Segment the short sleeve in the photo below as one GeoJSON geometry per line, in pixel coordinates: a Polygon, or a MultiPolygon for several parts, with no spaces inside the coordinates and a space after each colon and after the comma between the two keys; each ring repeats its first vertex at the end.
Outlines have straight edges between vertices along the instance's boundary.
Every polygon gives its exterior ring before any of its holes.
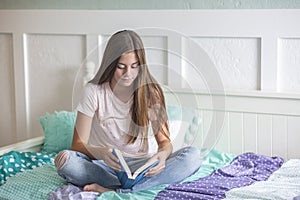
{"type": "Polygon", "coordinates": [[[79,103],[76,108],[76,110],[90,117],[93,117],[95,113],[98,108],[98,100],[97,95],[98,85],[97,85],[90,83],[86,85],[82,93],[82,95],[79,103]]]}

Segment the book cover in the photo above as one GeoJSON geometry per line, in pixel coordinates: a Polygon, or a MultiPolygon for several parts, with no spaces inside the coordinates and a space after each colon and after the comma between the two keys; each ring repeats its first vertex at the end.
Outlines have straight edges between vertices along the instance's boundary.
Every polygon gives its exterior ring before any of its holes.
{"type": "Polygon", "coordinates": [[[146,163],[135,171],[136,172],[131,172],[131,171],[126,162],[122,154],[122,152],[116,149],[114,149],[113,152],[119,160],[122,170],[121,172],[117,172],[117,176],[122,186],[122,188],[127,189],[131,188],[136,184],[145,178],[145,173],[148,172],[148,171],[159,163],[159,160],[153,160],[152,162],[148,162],[146,163]]]}

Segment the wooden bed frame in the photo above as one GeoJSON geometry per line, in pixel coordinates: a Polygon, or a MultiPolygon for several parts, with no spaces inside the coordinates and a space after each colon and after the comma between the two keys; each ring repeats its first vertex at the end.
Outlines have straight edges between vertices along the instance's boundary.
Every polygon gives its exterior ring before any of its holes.
{"type": "MultiPolygon", "coordinates": [[[[45,77],[38,73],[38,67],[42,67],[44,74],[52,73],[51,69],[39,64],[44,60],[49,61],[61,76],[49,76],[49,81],[58,82],[70,81],[66,85],[72,85],[73,80],[66,79],[71,72],[78,70],[78,64],[71,69],[66,69],[66,65],[57,65],[48,50],[58,48],[63,50],[67,47],[64,40],[75,35],[74,41],[78,42],[80,48],[68,48],[76,55],[81,52],[84,58],[97,46],[101,46],[108,36],[118,30],[125,29],[133,29],[138,31],[146,42],[146,46],[150,48],[150,59],[151,63],[162,61],[170,67],[164,69],[154,68],[153,72],[159,81],[169,89],[166,93],[167,102],[173,102],[171,96],[175,94],[181,101],[182,105],[191,106],[190,99],[194,98],[197,102],[197,108],[202,119],[202,125],[194,140],[194,146],[205,147],[210,140],[214,142],[213,147],[228,152],[237,154],[250,151],[271,156],[276,155],[287,159],[300,157],[300,152],[298,146],[300,139],[300,83],[288,79],[294,74],[286,60],[282,55],[292,55],[295,62],[299,62],[299,54],[300,28],[299,24],[300,10],[283,10],[147,10],[121,11],[105,10],[101,11],[81,10],[74,11],[66,10],[0,10],[0,34],[4,39],[11,42],[11,54],[12,64],[6,68],[12,76],[13,88],[0,88],[4,99],[12,110],[13,120],[7,121],[6,113],[0,115],[0,119],[5,119],[15,130],[16,141],[24,141],[0,148],[0,155],[10,150],[31,151],[39,151],[43,142],[42,131],[36,117],[58,109],[72,109],[62,105],[69,105],[72,98],[67,91],[73,88],[63,88],[60,100],[62,107],[57,108],[57,90],[61,90],[61,85],[46,86],[49,93],[50,102],[43,109],[34,105],[41,103],[35,96],[41,95],[34,85],[45,77]],[[254,63],[252,68],[257,71],[256,76],[248,77],[252,82],[247,85],[245,79],[237,75],[236,79],[242,82],[232,86],[230,81],[224,81],[224,91],[207,90],[192,77],[193,71],[189,71],[188,64],[173,54],[151,52],[151,48],[164,48],[166,52],[191,53],[192,49],[187,48],[184,37],[202,45],[199,51],[203,60],[220,50],[218,44],[224,42],[229,49],[233,43],[240,44],[245,52],[250,47],[251,55],[256,55],[255,59],[244,53],[239,57],[229,56],[229,65],[223,60],[221,55],[239,52],[238,49],[222,50],[220,55],[215,59],[211,58],[215,63],[219,59],[222,65],[229,67],[244,67],[237,61],[254,63]],[[174,78],[174,71],[192,80],[192,87],[187,89],[183,80],[174,78]],[[225,98],[224,107],[218,108],[212,106],[212,98],[218,99],[225,98]],[[218,126],[217,120],[220,115],[223,119],[222,126],[218,126]],[[29,57],[31,52],[38,52],[33,56],[29,57]],[[36,76],[37,80],[28,78],[36,76]],[[34,44],[41,45],[34,48],[34,44]],[[209,52],[211,47],[211,43],[213,52],[209,52]]],[[[89,60],[97,66],[102,54],[102,49],[98,48],[96,59],[89,60]]],[[[14,129],[1,129],[1,138],[14,129]]],[[[219,76],[225,80],[231,74],[225,72],[219,76]]],[[[64,56],[75,57],[62,50],[64,56]]],[[[68,44],[74,43],[72,38],[68,44]]]]}

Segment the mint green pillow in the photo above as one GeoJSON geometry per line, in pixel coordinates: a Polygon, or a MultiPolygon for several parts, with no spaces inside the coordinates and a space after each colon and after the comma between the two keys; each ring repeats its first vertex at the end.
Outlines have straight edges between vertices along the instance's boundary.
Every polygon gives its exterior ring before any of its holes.
{"type": "Polygon", "coordinates": [[[66,111],[58,111],[60,112],[55,111],[54,114],[52,114],[46,113],[46,115],[41,117],[38,119],[41,125],[44,132],[45,138],[43,148],[42,146],[42,151],[44,151],[50,153],[56,153],[62,150],[66,149],[70,149],[73,137],[75,123],[77,111],[70,112],[66,111]]]}
{"type": "Polygon", "coordinates": [[[167,105],[166,108],[167,113],[169,122],[170,134],[171,139],[174,139],[174,143],[173,145],[174,149],[185,146],[188,146],[193,145],[195,139],[197,135],[201,125],[201,121],[202,121],[199,115],[199,111],[196,108],[186,107],[178,105],[167,105]],[[175,127],[170,127],[173,126],[175,127]],[[178,145],[181,144],[183,145],[178,145]]]}

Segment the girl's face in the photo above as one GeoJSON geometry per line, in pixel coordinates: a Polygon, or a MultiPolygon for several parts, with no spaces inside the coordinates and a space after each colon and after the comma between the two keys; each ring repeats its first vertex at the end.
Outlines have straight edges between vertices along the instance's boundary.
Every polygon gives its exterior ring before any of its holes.
{"type": "Polygon", "coordinates": [[[114,73],[114,75],[112,79],[112,83],[113,85],[124,86],[126,87],[131,86],[134,81],[138,75],[139,71],[139,63],[138,58],[135,52],[133,51],[131,52],[129,52],[122,55],[121,56],[118,63],[114,73]]]}

